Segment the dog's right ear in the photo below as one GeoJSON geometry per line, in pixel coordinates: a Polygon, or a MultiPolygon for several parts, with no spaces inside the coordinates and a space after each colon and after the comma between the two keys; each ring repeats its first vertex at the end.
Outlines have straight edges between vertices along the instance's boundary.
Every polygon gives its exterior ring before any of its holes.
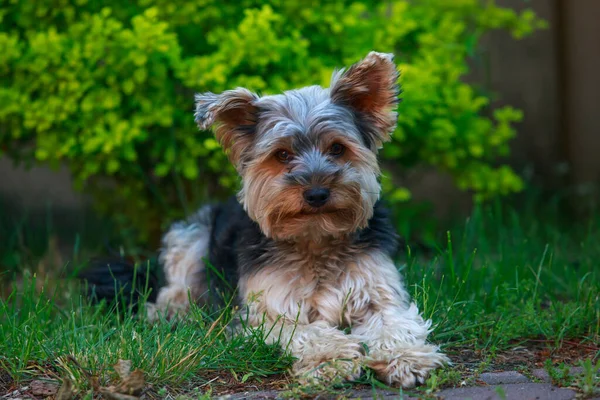
{"type": "Polygon", "coordinates": [[[195,98],[196,102],[195,120],[200,129],[206,130],[215,125],[215,136],[217,140],[228,154],[233,164],[238,167],[245,149],[250,147],[254,139],[254,133],[257,120],[257,109],[254,105],[254,101],[258,99],[257,95],[243,88],[226,91],[218,95],[211,93],[196,94],[195,98]]]}

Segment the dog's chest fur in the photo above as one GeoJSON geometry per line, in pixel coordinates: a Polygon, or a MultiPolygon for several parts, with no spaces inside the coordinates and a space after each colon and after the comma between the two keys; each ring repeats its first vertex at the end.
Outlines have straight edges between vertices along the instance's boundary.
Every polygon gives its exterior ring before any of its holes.
{"type": "Polygon", "coordinates": [[[325,321],[334,326],[344,328],[366,319],[374,312],[378,312],[378,305],[384,304],[397,294],[389,291],[390,282],[399,282],[399,276],[388,255],[377,249],[369,249],[350,243],[338,243],[332,242],[310,251],[297,245],[287,245],[277,250],[278,257],[273,258],[273,263],[267,263],[253,273],[240,278],[239,287],[242,299],[253,307],[256,314],[281,315],[302,323],[309,323],[319,320],[325,321]]]}
{"type": "Polygon", "coordinates": [[[297,318],[305,322],[312,322],[316,320],[325,320],[333,324],[345,326],[352,322],[347,308],[351,307],[356,312],[356,305],[352,306],[356,293],[361,290],[361,283],[369,279],[369,271],[358,267],[356,258],[359,252],[349,241],[332,240],[318,243],[305,243],[283,244],[278,247],[276,261],[271,265],[266,265],[248,278],[245,285],[239,285],[244,290],[241,294],[247,298],[253,292],[262,294],[259,304],[266,311],[285,315],[291,318],[297,318]]]}
{"type": "MultiPolygon", "coordinates": [[[[236,202],[232,201],[214,208],[209,261],[226,276],[230,287],[238,287],[238,294],[242,302],[256,308],[257,312],[284,316],[306,323],[316,320],[325,320],[339,326],[348,326],[354,320],[373,311],[374,300],[368,297],[366,288],[376,286],[384,282],[379,282],[387,273],[374,272],[394,254],[397,244],[397,237],[389,221],[384,208],[377,205],[368,227],[344,239],[296,242],[279,242],[265,237],[236,202]]],[[[389,279],[399,280],[395,271],[389,271],[389,279]]]]}

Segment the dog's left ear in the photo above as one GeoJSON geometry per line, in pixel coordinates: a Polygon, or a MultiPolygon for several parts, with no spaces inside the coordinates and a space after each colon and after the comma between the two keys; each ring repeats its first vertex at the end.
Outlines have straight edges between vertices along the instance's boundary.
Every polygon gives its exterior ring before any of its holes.
{"type": "Polygon", "coordinates": [[[330,92],[332,102],[350,108],[355,114],[361,126],[359,127],[369,146],[374,150],[381,147],[383,143],[390,140],[390,136],[396,127],[397,121],[397,114],[396,109],[398,102],[399,88],[398,81],[399,75],[392,54],[370,52],[364,59],[351,66],[348,70],[337,72],[333,77],[330,92]]]}
{"type": "Polygon", "coordinates": [[[200,129],[207,129],[216,124],[215,135],[217,140],[228,154],[234,165],[239,168],[244,154],[251,146],[254,139],[254,131],[257,121],[257,109],[254,105],[254,101],[258,99],[257,95],[243,88],[228,90],[218,95],[211,93],[196,94],[195,98],[196,102],[195,120],[200,129]]]}

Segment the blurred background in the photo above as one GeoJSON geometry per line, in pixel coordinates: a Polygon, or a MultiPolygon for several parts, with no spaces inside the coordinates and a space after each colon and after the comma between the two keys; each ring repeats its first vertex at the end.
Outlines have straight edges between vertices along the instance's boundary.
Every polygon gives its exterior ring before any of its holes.
{"type": "Polygon", "coordinates": [[[401,233],[419,243],[434,244],[446,227],[469,216],[474,205],[492,201],[533,208],[555,201],[555,211],[568,218],[584,218],[595,207],[600,179],[600,1],[593,0],[421,0],[365,1],[243,0],[232,2],[201,0],[173,2],[162,0],[52,0],[32,1],[4,0],[0,9],[0,237],[0,270],[16,270],[23,262],[23,248],[39,248],[38,256],[54,245],[56,256],[75,254],[82,245],[107,249],[155,249],[162,229],[203,202],[233,194],[239,182],[210,133],[198,131],[193,122],[193,93],[241,86],[266,94],[311,84],[327,85],[333,70],[357,61],[371,50],[396,53],[403,89],[398,130],[381,155],[385,171],[383,187],[401,233]]]}

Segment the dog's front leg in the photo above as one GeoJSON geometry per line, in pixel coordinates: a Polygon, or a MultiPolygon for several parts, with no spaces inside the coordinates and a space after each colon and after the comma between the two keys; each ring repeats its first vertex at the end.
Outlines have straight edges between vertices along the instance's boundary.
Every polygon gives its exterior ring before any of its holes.
{"type": "Polygon", "coordinates": [[[363,354],[363,348],[357,338],[352,335],[347,335],[336,327],[330,325],[323,320],[305,324],[281,318],[279,320],[263,325],[267,332],[265,342],[280,345],[284,351],[289,351],[296,360],[293,366],[293,373],[301,382],[308,383],[316,381],[338,382],[344,380],[353,380],[360,376],[361,370],[360,366],[363,354]]]}
{"type": "Polygon", "coordinates": [[[369,305],[370,311],[353,326],[352,333],[368,347],[368,353],[365,357],[366,365],[373,370],[379,379],[389,384],[399,384],[407,389],[413,387],[418,383],[424,383],[431,370],[444,365],[450,360],[439,351],[438,347],[427,343],[426,339],[430,331],[431,321],[425,321],[419,313],[416,305],[408,302],[409,296],[401,283],[400,275],[391,259],[386,256],[381,255],[374,257],[366,257],[367,263],[363,268],[372,273],[371,278],[372,285],[365,289],[371,301],[369,305]]]}
{"type": "Polygon", "coordinates": [[[437,346],[426,343],[426,337],[430,323],[425,321],[421,318],[415,305],[411,304],[409,308],[391,307],[378,314],[373,315],[363,324],[352,330],[368,346],[368,353],[366,357],[366,365],[373,370],[379,379],[389,384],[399,384],[407,389],[413,387],[418,383],[424,383],[431,370],[444,365],[448,360],[444,354],[440,353],[437,346]]]}

